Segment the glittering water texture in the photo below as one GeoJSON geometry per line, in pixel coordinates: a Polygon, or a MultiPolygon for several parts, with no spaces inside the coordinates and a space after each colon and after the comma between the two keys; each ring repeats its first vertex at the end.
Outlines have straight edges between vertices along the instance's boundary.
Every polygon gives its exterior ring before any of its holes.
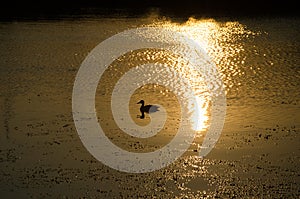
{"type": "Polygon", "coordinates": [[[211,19],[203,20],[197,20],[191,17],[188,21],[183,24],[175,24],[171,22],[167,22],[157,23],[158,26],[166,27],[186,34],[191,38],[197,42],[211,57],[218,67],[219,71],[223,74],[223,79],[227,88],[227,92],[231,91],[233,87],[238,87],[243,83],[237,81],[235,77],[238,76],[242,76],[246,73],[243,70],[242,66],[245,62],[246,57],[241,55],[242,52],[245,52],[245,48],[244,43],[240,42],[244,39],[250,39],[262,34],[261,31],[252,31],[246,28],[246,26],[236,21],[233,21],[221,23],[211,19]]]}
{"type": "MultiPolygon", "coordinates": [[[[299,19],[289,18],[243,19],[235,21],[224,19],[191,19],[181,24],[166,20],[147,18],[88,19],[75,21],[53,21],[4,23],[0,24],[0,90],[1,120],[0,149],[0,193],[3,198],[19,197],[50,198],[64,197],[111,198],[295,198],[300,198],[299,158],[300,124],[299,39],[299,19]],[[78,136],[72,119],[71,98],[74,79],[80,65],[89,52],[99,43],[109,37],[124,30],[143,26],[161,26],[187,34],[206,50],[219,69],[226,89],[227,109],[225,124],[221,137],[213,150],[206,158],[202,159],[197,156],[209,119],[209,101],[204,100],[203,114],[207,117],[207,121],[191,146],[184,155],[168,167],[151,173],[141,174],[129,174],[116,171],[98,162],[83,146],[78,136]]],[[[149,121],[149,116],[142,120],[137,117],[140,113],[137,103],[142,96],[147,99],[146,103],[163,103],[169,117],[164,131],[148,139],[137,139],[121,132],[110,119],[110,107],[104,106],[109,100],[106,95],[113,89],[113,82],[121,76],[124,71],[113,71],[115,66],[150,60],[166,60],[172,56],[160,51],[134,51],[114,62],[103,80],[104,84],[99,83],[96,96],[96,109],[100,122],[108,131],[107,135],[113,143],[124,149],[136,152],[148,152],[158,149],[171,141],[178,127],[181,113],[175,95],[164,87],[151,84],[137,89],[133,95],[129,104],[132,118],[138,125],[146,125],[149,121]]]]}

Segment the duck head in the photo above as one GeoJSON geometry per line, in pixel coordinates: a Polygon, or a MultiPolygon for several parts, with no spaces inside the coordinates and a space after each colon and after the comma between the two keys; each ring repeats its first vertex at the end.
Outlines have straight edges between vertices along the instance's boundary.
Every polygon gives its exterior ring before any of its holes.
{"type": "Polygon", "coordinates": [[[144,100],[140,100],[137,104],[144,104],[144,100]]]}

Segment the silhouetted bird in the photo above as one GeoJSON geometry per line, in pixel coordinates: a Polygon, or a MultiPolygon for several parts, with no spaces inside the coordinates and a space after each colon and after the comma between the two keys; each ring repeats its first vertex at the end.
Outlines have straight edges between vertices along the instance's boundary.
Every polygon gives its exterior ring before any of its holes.
{"type": "Polygon", "coordinates": [[[144,100],[140,100],[137,104],[141,104],[140,111],[142,115],[139,117],[142,119],[144,119],[145,116],[144,113],[149,113],[147,114],[159,111],[158,108],[160,107],[153,105],[146,105],[145,107],[144,103],[145,104],[144,100]]]}

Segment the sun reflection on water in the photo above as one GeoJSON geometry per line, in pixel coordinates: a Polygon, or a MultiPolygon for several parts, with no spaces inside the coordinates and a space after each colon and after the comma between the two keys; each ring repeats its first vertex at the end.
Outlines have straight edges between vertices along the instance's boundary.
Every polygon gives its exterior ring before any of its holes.
{"type": "Polygon", "coordinates": [[[245,47],[242,42],[238,42],[245,38],[253,37],[261,33],[248,30],[246,26],[237,21],[219,22],[213,19],[197,19],[190,17],[185,23],[181,24],[166,20],[153,23],[151,26],[158,26],[168,28],[185,34],[199,44],[201,48],[205,50],[212,60],[216,65],[222,77],[223,82],[227,92],[234,86],[238,86],[242,84],[242,82],[236,82],[232,81],[234,76],[242,76],[246,73],[239,67],[244,64],[246,57],[239,55],[245,51],[245,47]]]}
{"type": "MultiPolygon", "coordinates": [[[[235,78],[235,76],[242,76],[246,74],[243,68],[246,57],[241,54],[245,51],[245,47],[242,41],[243,39],[256,36],[261,33],[248,30],[246,26],[237,21],[219,22],[213,19],[201,19],[189,18],[186,22],[181,24],[166,20],[157,21],[149,26],[163,27],[175,31],[183,33],[193,40],[208,54],[212,62],[214,62],[216,66],[224,85],[225,93],[227,93],[235,89],[238,90],[242,83],[241,79],[235,78]]],[[[196,100],[200,106],[198,110],[199,119],[192,119],[199,124],[196,131],[202,131],[208,128],[209,118],[210,114],[209,110],[210,106],[210,95],[204,85],[198,86],[199,82],[203,82],[203,80],[199,80],[200,76],[190,71],[184,71],[185,75],[190,81],[196,95],[196,100]]],[[[187,64],[179,60],[175,65],[182,65],[187,64]]],[[[171,63],[174,67],[174,60],[170,60],[171,63]]],[[[181,70],[185,67],[178,67],[177,70],[181,70]]]]}

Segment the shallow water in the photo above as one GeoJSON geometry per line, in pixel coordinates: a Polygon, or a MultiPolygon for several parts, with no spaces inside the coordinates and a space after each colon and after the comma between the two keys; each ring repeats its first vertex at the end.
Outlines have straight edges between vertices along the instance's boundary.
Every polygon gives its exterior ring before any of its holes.
{"type": "MultiPolygon", "coordinates": [[[[100,19],[92,18],[76,20],[18,22],[0,23],[0,72],[1,134],[0,160],[1,184],[0,193],[5,197],[72,197],[129,198],[133,197],[158,198],[199,198],[203,197],[220,198],[298,198],[300,190],[299,166],[300,91],[299,48],[300,40],[299,36],[300,22],[298,18],[273,18],[243,19],[235,21],[212,19],[193,19],[181,24],[164,19],[144,18],[124,18],[100,19]],[[130,174],[116,171],[96,160],[84,147],[77,133],[72,116],[72,92],[75,77],[81,64],[90,51],[102,41],[124,30],[142,26],[155,26],[171,28],[189,35],[189,37],[197,41],[213,60],[221,74],[226,89],[227,108],[224,129],[214,149],[203,159],[198,157],[199,147],[205,134],[204,128],[185,154],[168,167],[150,173],[140,174],[130,174]]],[[[96,108],[98,119],[114,144],[129,151],[140,152],[154,151],[171,141],[178,128],[181,112],[174,94],[159,86],[149,85],[137,90],[129,103],[132,119],[140,125],[145,125],[150,121],[148,116],[143,120],[136,117],[139,113],[137,103],[142,95],[149,103],[163,103],[169,115],[164,131],[149,139],[141,139],[133,138],[121,132],[112,119],[109,105],[111,89],[121,73],[111,73],[98,84],[96,98],[96,108]]],[[[125,57],[126,63],[147,62],[149,53],[125,57]]],[[[121,60],[116,65],[123,64],[121,60]]],[[[209,110],[204,114],[210,115],[209,110]]]]}

